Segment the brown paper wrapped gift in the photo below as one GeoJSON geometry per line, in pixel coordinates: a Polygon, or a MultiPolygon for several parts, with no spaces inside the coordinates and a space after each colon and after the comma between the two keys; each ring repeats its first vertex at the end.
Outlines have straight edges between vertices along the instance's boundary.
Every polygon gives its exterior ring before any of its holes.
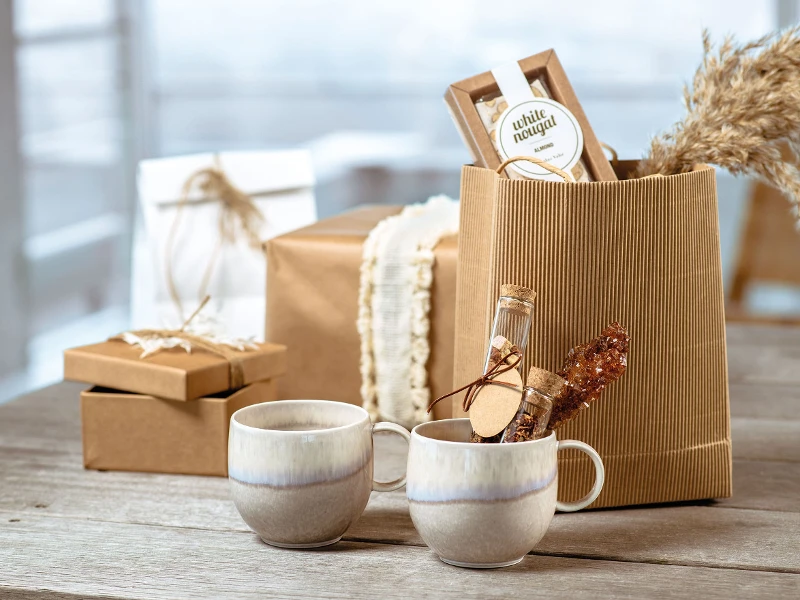
{"type": "MultiPolygon", "coordinates": [[[[186,401],[231,389],[231,365],[226,359],[206,351],[194,349],[189,353],[180,348],[167,349],[141,359],[142,349],[119,340],[108,340],[101,343],[69,349],[64,354],[64,378],[110,388],[175,400],[186,401]]],[[[233,353],[240,361],[244,384],[270,379],[284,373],[286,369],[286,347],[277,344],[257,344],[258,350],[233,353]]]]}
{"type": "MultiPolygon", "coordinates": [[[[455,386],[472,381],[481,368],[497,295],[503,282],[527,286],[538,292],[525,364],[557,371],[571,346],[588,341],[616,319],[629,329],[631,341],[627,373],[594,405],[558,431],[559,438],[577,438],[595,447],[606,466],[605,486],[593,508],[731,496],[732,468],[723,295],[715,173],[709,166],[681,175],[597,183],[572,183],[508,180],[492,170],[467,166],[462,170],[459,270],[456,317],[455,386]]],[[[559,470],[559,497],[569,502],[583,496],[590,488],[594,472],[588,460],[562,452],[559,470]]],[[[622,162],[618,174],[623,180],[634,166],[622,162]]]]}
{"type": "MultiPolygon", "coordinates": [[[[282,399],[302,398],[335,400],[361,405],[360,340],[357,329],[359,278],[363,244],[371,230],[383,219],[399,213],[403,207],[389,206],[371,206],[357,209],[270,240],[266,245],[268,269],[266,339],[289,346],[290,356],[287,375],[278,382],[278,397],[282,399]]],[[[452,390],[455,284],[457,249],[457,237],[443,238],[436,248],[430,311],[431,331],[430,338],[431,356],[428,363],[429,386],[433,398],[452,390]]],[[[444,402],[437,405],[434,416],[438,418],[450,417],[450,407],[444,402]]]]}
{"type": "Polygon", "coordinates": [[[83,436],[84,466],[90,469],[226,476],[228,435],[230,417],[239,408],[275,399],[275,381],[269,380],[248,385],[236,391],[225,392],[187,402],[168,400],[99,387],[92,388],[81,393],[81,408],[83,436]]]}

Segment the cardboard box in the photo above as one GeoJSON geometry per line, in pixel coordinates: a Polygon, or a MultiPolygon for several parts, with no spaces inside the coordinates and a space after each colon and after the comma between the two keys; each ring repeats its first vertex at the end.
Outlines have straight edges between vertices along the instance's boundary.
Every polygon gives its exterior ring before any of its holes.
{"type": "MultiPolygon", "coordinates": [[[[551,98],[564,106],[574,115],[583,133],[584,145],[581,159],[588,169],[593,181],[616,181],[617,177],[612,169],[581,105],[553,49],[518,61],[520,68],[528,81],[542,78],[551,98]]],[[[494,169],[500,165],[501,160],[489,134],[475,106],[481,99],[499,96],[500,91],[491,70],[450,85],[445,95],[445,100],[457,127],[477,166],[494,169]]]]}
{"type": "MultiPolygon", "coordinates": [[[[360,340],[356,325],[358,313],[359,273],[362,260],[362,246],[369,233],[383,218],[400,213],[402,206],[373,206],[360,208],[270,240],[265,245],[268,267],[266,338],[290,347],[288,373],[278,383],[278,398],[283,399],[327,399],[361,405],[360,340]]],[[[429,385],[432,399],[452,391],[455,288],[457,237],[451,235],[441,240],[435,250],[430,317],[431,327],[430,340],[431,354],[428,364],[429,385]]],[[[435,419],[450,417],[449,402],[441,402],[434,410],[435,419]]]]}
{"type": "Polygon", "coordinates": [[[84,465],[88,469],[227,476],[227,459],[228,433],[231,415],[240,408],[253,404],[276,400],[275,381],[269,380],[255,383],[233,392],[225,392],[187,402],[162,399],[100,387],[94,387],[81,393],[81,407],[84,465]]]}
{"type": "MultiPolygon", "coordinates": [[[[119,340],[108,340],[101,343],[70,349],[64,352],[64,378],[110,388],[173,400],[187,401],[225,391],[231,388],[230,363],[222,357],[200,350],[193,350],[190,354],[180,348],[167,349],[141,359],[142,349],[119,340]]],[[[258,350],[233,353],[239,358],[243,372],[245,384],[273,378],[286,372],[286,347],[276,344],[258,344],[258,350]]]]}
{"type": "MultiPolygon", "coordinates": [[[[593,405],[558,431],[559,439],[575,438],[594,446],[606,465],[605,485],[593,508],[725,497],[732,494],[732,467],[723,292],[715,170],[704,165],[687,174],[613,182],[572,184],[504,179],[492,170],[468,166],[462,169],[461,210],[455,354],[455,386],[472,381],[481,370],[500,284],[524,285],[538,292],[523,370],[536,366],[554,371],[560,367],[570,348],[596,337],[605,325],[616,320],[628,328],[631,338],[627,373],[593,405]]],[[[559,499],[575,501],[589,490],[595,474],[590,461],[568,451],[559,456],[559,499]]],[[[630,162],[619,162],[621,179],[634,169],[630,162]]],[[[460,413],[459,397],[454,408],[460,413]]]]}

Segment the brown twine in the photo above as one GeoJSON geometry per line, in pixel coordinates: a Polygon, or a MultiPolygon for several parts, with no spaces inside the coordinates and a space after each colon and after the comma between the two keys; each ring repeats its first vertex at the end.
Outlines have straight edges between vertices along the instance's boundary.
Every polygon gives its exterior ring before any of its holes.
{"type": "MultiPolygon", "coordinates": [[[[206,295],[196,310],[184,322],[179,329],[174,330],[166,329],[144,329],[127,332],[142,338],[177,338],[189,342],[191,347],[217,355],[227,360],[230,366],[230,389],[237,389],[244,386],[244,377],[242,360],[236,352],[228,346],[214,342],[205,337],[186,332],[185,329],[200,312],[210,300],[210,296],[206,295]]],[[[124,333],[108,338],[111,340],[124,340],[124,333]]]]}
{"type": "Polygon", "coordinates": [[[545,161],[536,157],[528,156],[516,156],[508,159],[503,162],[497,167],[496,171],[499,175],[509,165],[514,162],[521,161],[526,161],[531,162],[541,167],[550,172],[560,176],[566,183],[575,183],[575,178],[571,174],[545,161]]]}
{"type": "Polygon", "coordinates": [[[175,216],[167,240],[165,252],[165,272],[170,295],[183,319],[183,306],[174,281],[172,261],[175,242],[183,210],[193,189],[198,188],[205,197],[217,199],[221,202],[218,225],[219,235],[212,255],[201,281],[198,292],[198,298],[206,298],[210,279],[224,244],[231,244],[236,241],[238,230],[242,231],[253,248],[260,248],[259,229],[265,219],[251,197],[232,183],[222,169],[219,156],[214,155],[214,166],[201,169],[191,175],[183,185],[175,216]]]}
{"type": "Polygon", "coordinates": [[[437,398],[428,407],[427,412],[430,413],[433,408],[439,401],[459,393],[466,390],[467,392],[463,401],[462,406],[464,412],[468,412],[478,393],[485,385],[497,385],[507,387],[513,389],[519,389],[514,384],[495,380],[494,378],[517,367],[522,359],[522,354],[519,350],[515,350],[508,353],[491,369],[474,381],[458,389],[437,398]],[[509,364],[504,363],[510,356],[515,356],[516,360],[509,364]]]}

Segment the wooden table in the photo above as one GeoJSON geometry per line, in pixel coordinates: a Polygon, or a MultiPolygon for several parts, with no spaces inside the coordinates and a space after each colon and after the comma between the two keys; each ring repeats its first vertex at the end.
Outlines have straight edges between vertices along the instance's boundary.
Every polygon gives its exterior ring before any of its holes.
{"type": "MultiPolygon", "coordinates": [[[[517,566],[496,571],[471,571],[443,565],[422,542],[409,519],[404,491],[374,495],[364,515],[339,544],[319,551],[287,551],[266,546],[245,526],[228,497],[226,479],[82,470],[78,399],[79,385],[61,384],[33,393],[0,408],[0,598],[245,598],[254,597],[351,598],[409,597],[474,598],[580,597],[800,598],[800,330],[730,325],[729,338],[735,495],[731,499],[676,505],[555,515],[550,531],[533,553],[517,566]]],[[[402,469],[404,449],[389,436],[378,439],[377,459],[385,478],[402,469]]]]}

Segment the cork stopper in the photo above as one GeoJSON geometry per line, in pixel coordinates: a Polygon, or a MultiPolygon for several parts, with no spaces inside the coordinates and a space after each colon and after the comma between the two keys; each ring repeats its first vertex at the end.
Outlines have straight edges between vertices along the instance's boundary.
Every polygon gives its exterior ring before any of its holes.
{"type": "Polygon", "coordinates": [[[553,397],[557,396],[561,389],[566,383],[564,379],[554,373],[548,371],[537,367],[531,367],[529,371],[526,383],[526,387],[531,387],[548,395],[553,397]]]}
{"type": "Polygon", "coordinates": [[[528,288],[511,284],[502,284],[500,296],[511,297],[531,303],[536,299],[536,292],[528,288]]]}

